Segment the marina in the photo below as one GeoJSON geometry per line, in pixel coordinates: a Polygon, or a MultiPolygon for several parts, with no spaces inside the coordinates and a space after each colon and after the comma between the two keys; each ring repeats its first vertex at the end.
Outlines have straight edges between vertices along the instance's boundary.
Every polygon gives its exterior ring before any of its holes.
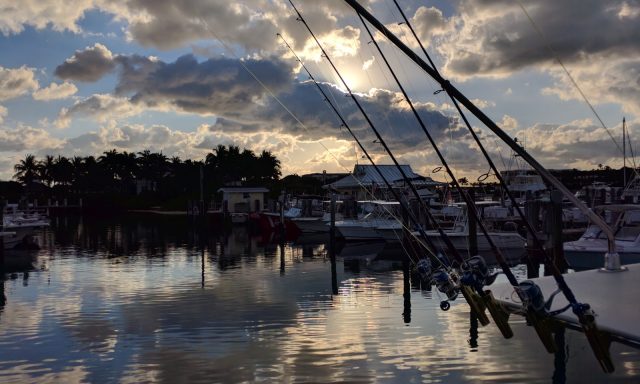
{"type": "Polygon", "coordinates": [[[14,383],[526,383],[640,382],[640,173],[634,148],[640,125],[636,47],[640,4],[619,0],[608,2],[485,2],[477,0],[454,2],[239,0],[231,4],[216,0],[191,0],[187,3],[139,2],[68,4],[54,0],[49,5],[8,5],[0,15],[0,48],[12,54],[0,58],[0,237],[0,382],[14,383]]]}
{"type": "MultiPolygon", "coordinates": [[[[505,341],[495,326],[480,327],[469,316],[468,305],[457,299],[447,313],[439,310],[440,294],[434,289],[422,289],[415,279],[406,280],[399,253],[381,252],[381,260],[355,261],[337,256],[338,294],[332,294],[330,270],[324,243],[285,246],[283,259],[278,245],[268,244],[237,226],[227,234],[210,233],[205,239],[186,221],[139,214],[125,217],[97,220],[72,218],[53,220],[43,234],[43,248],[30,254],[27,265],[9,267],[2,282],[3,298],[0,314],[0,378],[3,382],[144,381],[154,377],[165,382],[305,381],[310,382],[359,381],[395,382],[428,381],[483,382],[512,381],[541,382],[627,382],[638,374],[640,355],[636,349],[619,343],[612,344],[612,354],[618,368],[614,374],[604,374],[594,362],[583,335],[570,329],[564,334],[565,348],[556,355],[546,354],[532,328],[516,317],[511,322],[516,337],[505,341]]],[[[514,268],[518,276],[526,277],[524,266],[514,268]]]]}

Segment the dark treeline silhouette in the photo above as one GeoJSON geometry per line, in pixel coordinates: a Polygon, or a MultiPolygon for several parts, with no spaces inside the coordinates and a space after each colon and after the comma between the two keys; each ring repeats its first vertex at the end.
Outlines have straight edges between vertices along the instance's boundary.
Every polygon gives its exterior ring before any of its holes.
{"type": "Polygon", "coordinates": [[[14,179],[24,186],[24,192],[31,198],[67,198],[82,197],[85,201],[110,202],[123,208],[159,206],[170,209],[184,209],[187,200],[199,199],[202,174],[204,201],[211,201],[219,188],[226,185],[245,186],[264,186],[271,189],[273,194],[279,193],[278,181],[281,175],[280,161],[268,150],[257,154],[250,150],[232,146],[219,145],[202,160],[183,160],[177,157],[169,158],[165,154],[145,150],[138,153],[113,150],[107,151],[98,156],[72,157],[46,155],[42,160],[28,154],[14,166],[14,179]]]}

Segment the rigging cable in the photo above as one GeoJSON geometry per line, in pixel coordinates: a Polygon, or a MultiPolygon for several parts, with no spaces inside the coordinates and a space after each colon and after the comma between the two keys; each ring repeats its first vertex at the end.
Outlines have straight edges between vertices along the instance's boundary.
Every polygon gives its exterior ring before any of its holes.
{"type": "MultiPolygon", "coordinates": [[[[606,132],[617,148],[619,152],[624,154],[624,151],[609,129],[605,124],[573,76],[572,76],[559,56],[548,41],[542,31],[533,19],[520,0],[516,0],[519,6],[529,21],[536,32],[542,40],[546,48],[560,66],[582,98],[606,132]]],[[[638,171],[634,166],[634,173],[640,178],[638,171]]]]}

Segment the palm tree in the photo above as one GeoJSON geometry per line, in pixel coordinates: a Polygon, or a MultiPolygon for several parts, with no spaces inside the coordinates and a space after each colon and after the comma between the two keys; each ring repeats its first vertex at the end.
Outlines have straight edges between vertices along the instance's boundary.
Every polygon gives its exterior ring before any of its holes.
{"type": "Polygon", "coordinates": [[[53,181],[53,175],[55,166],[54,161],[54,157],[51,155],[46,155],[44,160],[38,161],[38,176],[47,186],[51,187],[53,181]]]}
{"type": "Polygon", "coordinates": [[[271,180],[275,181],[280,179],[281,173],[281,165],[279,160],[269,151],[263,150],[259,157],[257,158],[258,162],[257,171],[259,178],[263,180],[271,180]]]}
{"type": "Polygon", "coordinates": [[[24,159],[20,160],[14,167],[15,175],[14,173],[14,178],[23,184],[28,186],[30,184],[37,178],[38,172],[38,163],[35,158],[35,156],[31,154],[27,154],[24,159]]]}

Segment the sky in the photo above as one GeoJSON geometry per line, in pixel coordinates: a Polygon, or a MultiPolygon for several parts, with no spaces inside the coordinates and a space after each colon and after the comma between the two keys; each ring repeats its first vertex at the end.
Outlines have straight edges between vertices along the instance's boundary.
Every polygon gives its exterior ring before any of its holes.
{"type": "MultiPolygon", "coordinates": [[[[278,0],[21,0],[0,0],[0,180],[12,178],[14,164],[26,155],[97,156],[107,150],[138,152],[147,149],[186,159],[201,159],[217,145],[236,145],[256,151],[269,150],[281,160],[283,175],[322,172],[347,172],[367,161],[277,33],[281,34],[324,88],[372,157],[379,163],[391,163],[333,70],[287,1],[278,0]]],[[[634,150],[640,126],[640,1],[564,0],[481,0],[433,1],[397,0],[441,73],[548,168],[593,169],[600,164],[621,167],[622,117],[626,117],[630,143],[634,150]]],[[[296,6],[395,155],[423,175],[444,181],[444,172],[432,173],[440,164],[373,43],[354,11],[341,0],[296,0],[296,6]]],[[[489,168],[445,93],[379,33],[373,35],[456,174],[473,180],[489,168]]],[[[413,49],[419,49],[392,0],[359,1],[413,49]]],[[[469,119],[501,169],[516,167],[511,151],[475,119],[469,119]]]]}

